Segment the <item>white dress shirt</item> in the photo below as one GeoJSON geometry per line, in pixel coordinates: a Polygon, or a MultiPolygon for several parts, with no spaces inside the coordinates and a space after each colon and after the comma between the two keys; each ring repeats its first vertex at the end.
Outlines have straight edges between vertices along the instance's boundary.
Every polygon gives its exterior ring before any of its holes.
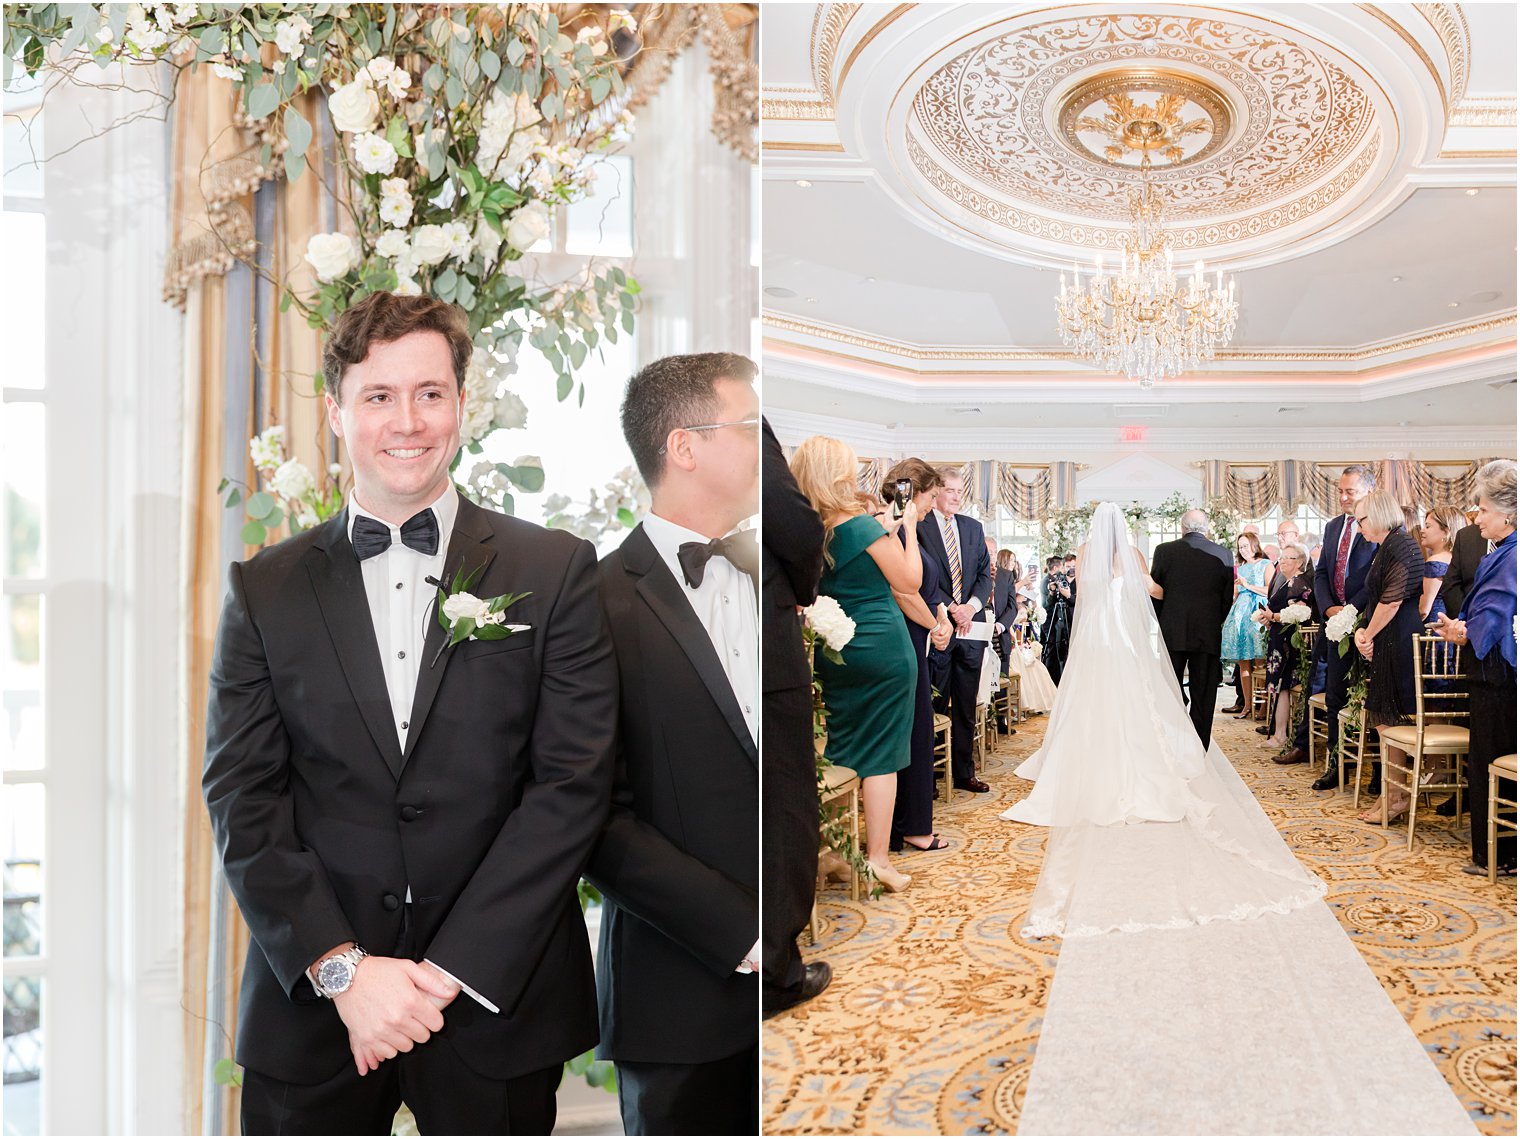
{"type": "MultiPolygon", "coordinates": [[[[443,579],[446,557],[459,506],[458,493],[452,483],[430,506],[438,525],[438,549],[430,556],[406,546],[401,540],[401,527],[369,512],[351,492],[348,501],[347,533],[351,543],[355,521],[360,516],[372,518],[391,529],[390,548],[359,563],[400,747],[404,753],[408,743],[411,715],[428,626],[432,619],[437,590],[425,578],[443,579]]],[[[433,962],[428,962],[484,1007],[497,1014],[499,1008],[433,962]]],[[[411,903],[411,891],[408,883],[405,901],[411,903]]]]}
{"type": "MultiPolygon", "coordinates": [[[[650,512],[643,521],[644,531],[677,581],[714,647],[743,715],[752,739],[758,741],[759,678],[758,645],[758,597],[755,580],[722,557],[713,557],[707,562],[701,586],[694,589],[687,583],[677,554],[681,545],[690,541],[707,545],[711,539],[650,512]]],[[[735,971],[743,973],[755,972],[750,962],[759,961],[759,938],[735,971]]]]}

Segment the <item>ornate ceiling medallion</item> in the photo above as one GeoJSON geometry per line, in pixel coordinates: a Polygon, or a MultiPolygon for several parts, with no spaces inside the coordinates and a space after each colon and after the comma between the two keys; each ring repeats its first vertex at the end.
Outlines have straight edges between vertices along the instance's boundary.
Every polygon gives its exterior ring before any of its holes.
{"type": "Polygon", "coordinates": [[[1228,141],[1234,118],[1225,94],[1207,81],[1183,73],[1129,68],[1097,74],[1082,81],[1061,100],[1056,117],[1062,140],[1080,156],[1122,169],[1137,169],[1145,156],[1153,169],[1204,161],[1228,141]]]}

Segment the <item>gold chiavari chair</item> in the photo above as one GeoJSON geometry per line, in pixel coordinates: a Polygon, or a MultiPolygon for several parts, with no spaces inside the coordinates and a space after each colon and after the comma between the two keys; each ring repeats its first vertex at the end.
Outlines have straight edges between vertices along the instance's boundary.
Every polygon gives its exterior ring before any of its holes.
{"type": "Polygon", "coordinates": [[[855,871],[854,856],[858,853],[860,846],[860,780],[855,770],[839,765],[833,765],[825,769],[823,776],[824,787],[820,790],[820,800],[823,807],[847,815],[850,839],[849,884],[851,900],[858,900],[860,888],[859,878],[855,871]]]}
{"type": "MultiPolygon", "coordinates": [[[[1300,717],[1306,714],[1305,703],[1308,697],[1308,684],[1297,684],[1297,677],[1295,673],[1295,686],[1292,690],[1292,698],[1288,726],[1288,735],[1291,740],[1300,717]]],[[[1311,660],[1310,675],[1312,681],[1313,670],[1312,661],[1321,626],[1313,623],[1305,623],[1298,626],[1301,637],[1300,657],[1306,656],[1311,660]]],[[[1274,705],[1269,711],[1269,722],[1275,724],[1277,694],[1274,694],[1274,705]]]]}
{"type": "Polygon", "coordinates": [[[1345,790],[1345,766],[1351,762],[1354,754],[1355,772],[1353,779],[1353,808],[1358,807],[1363,781],[1363,768],[1369,746],[1379,735],[1379,730],[1366,722],[1365,701],[1360,701],[1355,706],[1349,705],[1338,713],[1339,733],[1339,765],[1338,789],[1345,790]]]}
{"type": "Polygon", "coordinates": [[[1414,723],[1387,726],[1380,730],[1380,747],[1384,768],[1382,823],[1386,828],[1388,792],[1395,784],[1394,771],[1403,776],[1399,781],[1412,797],[1408,811],[1407,848],[1412,850],[1420,795],[1438,792],[1456,792],[1456,819],[1461,819],[1461,794],[1467,787],[1464,762],[1469,746],[1469,729],[1459,721],[1468,720],[1468,693],[1458,683],[1467,679],[1460,669],[1459,658],[1442,637],[1414,633],[1411,638],[1416,674],[1414,723]],[[1407,765],[1394,762],[1390,757],[1390,744],[1407,756],[1407,765]],[[1428,771],[1421,770],[1427,758],[1438,760],[1438,765],[1428,771]]]}
{"type": "Polygon", "coordinates": [[[1517,834],[1516,811],[1518,806],[1515,800],[1501,798],[1499,794],[1500,779],[1513,782],[1517,779],[1517,758],[1515,754],[1509,754],[1495,759],[1489,766],[1489,803],[1487,837],[1487,856],[1488,878],[1491,885],[1497,883],[1497,860],[1499,832],[1501,828],[1512,834],[1517,834]],[[1508,817],[1501,817],[1500,807],[1508,808],[1508,817]]]}
{"type": "MultiPolygon", "coordinates": [[[[937,776],[943,772],[948,787],[950,780],[951,756],[951,741],[952,723],[949,715],[935,714],[933,722],[934,744],[933,752],[934,758],[933,766],[937,776]]],[[[939,798],[939,787],[936,783],[935,798],[939,798]]],[[[948,788],[946,794],[948,798],[948,788]]]]}

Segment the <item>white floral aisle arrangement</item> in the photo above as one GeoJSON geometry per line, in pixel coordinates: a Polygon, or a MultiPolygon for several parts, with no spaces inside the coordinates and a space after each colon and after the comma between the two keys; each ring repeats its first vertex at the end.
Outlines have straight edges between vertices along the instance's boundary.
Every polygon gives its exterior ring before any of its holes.
{"type": "MultiPolygon", "coordinates": [[[[4,36],[6,82],[18,69],[34,75],[46,66],[65,71],[81,62],[167,64],[177,73],[205,66],[231,83],[243,118],[262,140],[257,162],[262,176],[303,177],[318,134],[305,94],[315,90],[334,130],[340,229],[311,236],[305,254],[316,283],[279,281],[282,310],[297,307],[313,328],[325,328],[348,306],[376,291],[434,295],[465,308],[476,347],[466,384],[463,449],[477,456],[487,434],[525,427],[528,407],[507,385],[524,341],[542,353],[556,375],[556,398],[567,399],[577,390],[575,374],[600,344],[631,332],[639,286],[620,266],[587,261],[573,279],[542,281],[524,255],[550,232],[555,209],[585,196],[595,179],[597,159],[626,138],[631,125],[620,64],[640,47],[636,22],[625,10],[536,4],[471,5],[313,4],[268,5],[8,4],[4,36]]],[[[471,478],[464,487],[473,496],[510,512],[512,486],[533,494],[545,485],[542,465],[522,461],[493,464],[499,479],[471,478]]],[[[323,471],[315,495],[281,495],[307,504],[320,521],[341,499],[333,476],[323,471]]],[[[250,514],[270,534],[280,521],[300,518],[281,507],[281,519],[250,514]]]]}
{"type": "Polygon", "coordinates": [[[1309,606],[1301,602],[1293,602],[1283,608],[1279,614],[1279,623],[1297,625],[1308,621],[1312,615],[1312,611],[1309,606]]]}
{"type": "Polygon", "coordinates": [[[1355,607],[1349,604],[1344,606],[1335,614],[1326,620],[1324,627],[1324,635],[1332,642],[1336,644],[1340,655],[1345,656],[1350,644],[1349,637],[1358,624],[1359,615],[1355,607]]]}
{"type": "Polygon", "coordinates": [[[843,664],[842,651],[852,641],[857,625],[845,612],[835,598],[820,594],[813,604],[804,608],[803,613],[806,629],[812,633],[827,657],[835,663],[843,664]]]}

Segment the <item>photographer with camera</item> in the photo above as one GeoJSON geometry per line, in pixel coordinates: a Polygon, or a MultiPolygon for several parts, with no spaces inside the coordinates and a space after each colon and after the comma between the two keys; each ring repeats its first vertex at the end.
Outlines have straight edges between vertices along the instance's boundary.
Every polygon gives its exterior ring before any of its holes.
{"type": "Polygon", "coordinates": [[[1044,593],[1046,598],[1047,618],[1042,633],[1043,651],[1042,660],[1053,681],[1059,684],[1069,649],[1072,610],[1076,592],[1075,569],[1076,559],[1074,553],[1048,559],[1044,593]]]}

